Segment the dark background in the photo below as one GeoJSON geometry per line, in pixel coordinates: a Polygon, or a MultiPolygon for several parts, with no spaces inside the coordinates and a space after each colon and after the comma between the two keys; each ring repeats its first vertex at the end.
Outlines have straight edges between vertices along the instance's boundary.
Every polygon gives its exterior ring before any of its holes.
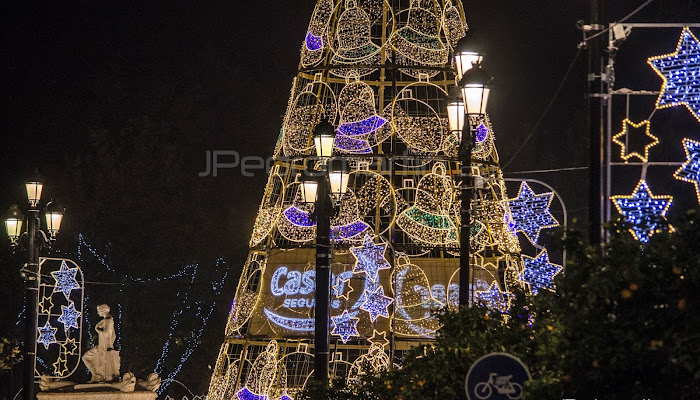
{"type": "MultiPolygon", "coordinates": [[[[168,275],[195,261],[202,265],[192,296],[217,305],[199,347],[178,377],[196,393],[204,393],[223,336],[224,324],[266,178],[264,173],[244,178],[238,170],[224,170],[217,178],[196,176],[205,167],[205,150],[236,150],[242,155],[270,156],[276,140],[299,59],[299,48],[315,3],[311,1],[213,1],[203,3],[135,1],[11,2],[3,6],[2,99],[3,122],[0,137],[0,208],[25,199],[23,182],[37,167],[45,183],[44,199],[58,198],[68,211],[56,249],[73,256],[79,232],[106,255],[116,272],[109,273],[91,258],[83,261],[87,281],[121,282],[124,276],[154,277],[168,275]],[[216,296],[207,282],[222,277],[212,266],[222,256],[231,268],[223,294],[216,296]]],[[[508,163],[542,114],[575,56],[581,37],[575,21],[588,19],[588,1],[535,0],[530,2],[502,0],[464,3],[472,38],[488,53],[485,66],[498,82],[488,105],[502,162],[508,177],[534,177],[550,183],[562,194],[572,220],[586,221],[587,170],[521,175],[520,171],[587,166],[587,145],[585,89],[586,53],[580,55],[554,104],[524,150],[508,163]]],[[[171,314],[179,308],[178,283],[132,286],[86,285],[93,307],[102,301],[124,304],[122,331],[133,339],[122,341],[123,365],[139,372],[152,370],[168,333],[171,314]]],[[[658,90],[662,82],[646,64],[646,57],[674,51],[680,28],[633,32],[618,54],[617,87],[658,90]]],[[[681,137],[700,138],[697,122],[683,106],[656,112],[652,129],[662,141],[651,153],[654,161],[683,161],[681,137]]],[[[1,336],[17,336],[15,322],[22,307],[22,283],[17,272],[22,257],[11,254],[5,239],[0,249],[0,294],[5,305],[0,313],[1,336]]],[[[657,0],[630,21],[639,22],[700,22],[700,5],[695,0],[657,0]]],[[[654,194],[674,193],[677,201],[670,215],[697,204],[692,185],[671,179],[672,168],[648,172],[654,194]]],[[[622,169],[615,176],[614,193],[630,193],[640,176],[639,168],[622,169]]],[[[609,2],[609,21],[617,20],[644,2],[625,0],[609,2]]],[[[653,109],[653,98],[633,105],[632,119],[645,119],[653,109]]],[[[193,327],[183,323],[178,329],[180,344],[188,341],[193,327]]],[[[616,110],[614,122],[623,120],[625,107],[616,110]]],[[[165,367],[166,373],[178,364],[172,358],[165,367]]],[[[511,185],[508,192],[514,197],[518,185],[511,185]]]]}

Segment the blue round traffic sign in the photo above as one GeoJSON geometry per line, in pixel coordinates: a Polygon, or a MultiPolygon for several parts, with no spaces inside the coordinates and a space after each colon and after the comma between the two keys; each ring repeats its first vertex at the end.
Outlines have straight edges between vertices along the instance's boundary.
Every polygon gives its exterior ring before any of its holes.
{"type": "Polygon", "coordinates": [[[480,358],[470,367],[465,380],[465,388],[468,400],[517,400],[522,398],[524,385],[527,380],[532,378],[526,366],[518,358],[506,353],[491,353],[480,358]]]}

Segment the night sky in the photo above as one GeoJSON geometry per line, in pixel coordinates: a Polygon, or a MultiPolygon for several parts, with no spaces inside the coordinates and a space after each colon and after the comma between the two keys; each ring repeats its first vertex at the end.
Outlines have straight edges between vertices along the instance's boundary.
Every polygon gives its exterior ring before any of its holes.
{"type": "MultiPolygon", "coordinates": [[[[315,4],[314,0],[288,1],[132,1],[110,2],[76,0],[68,2],[12,2],[3,9],[3,129],[0,138],[0,209],[24,198],[23,180],[37,167],[45,180],[47,195],[60,197],[73,189],[69,185],[57,186],[94,126],[118,126],[127,120],[153,112],[161,98],[166,97],[177,112],[170,112],[188,146],[182,161],[194,176],[204,168],[205,150],[235,150],[244,155],[270,156],[276,141],[299,59],[299,49],[315,4]],[[191,100],[195,96],[203,106],[192,119],[191,100]]],[[[561,192],[573,217],[586,219],[587,170],[531,175],[515,175],[519,171],[587,166],[587,145],[585,87],[586,53],[580,55],[558,98],[531,140],[510,164],[511,158],[544,111],[574,57],[581,37],[575,21],[588,19],[588,1],[537,0],[533,1],[464,1],[471,38],[488,53],[484,67],[495,77],[497,85],[488,104],[501,158],[507,177],[534,177],[548,182],[561,192]]],[[[207,185],[216,187],[221,198],[211,218],[220,218],[228,237],[249,234],[266,178],[264,174],[246,178],[232,170],[207,180],[207,185]]],[[[673,51],[681,29],[667,29],[650,32],[635,32],[618,54],[618,87],[658,90],[662,82],[646,64],[646,57],[673,51]]],[[[700,126],[683,107],[658,112],[661,145],[651,153],[659,161],[683,161],[681,137],[700,139],[700,126]]],[[[657,0],[630,21],[635,22],[700,22],[700,3],[696,0],[657,0]]],[[[696,205],[692,185],[673,180],[669,169],[648,173],[661,183],[651,186],[656,195],[671,192],[679,196],[678,207],[696,205]]],[[[609,21],[619,19],[645,1],[617,0],[608,12],[609,21]]],[[[616,193],[630,193],[639,178],[639,170],[620,172],[616,193]]],[[[630,114],[643,119],[653,110],[653,99],[636,104],[630,114]]],[[[246,254],[229,254],[232,263],[242,263],[246,254]]],[[[69,225],[69,234],[81,232],[85,227],[69,225]]],[[[615,121],[621,121],[625,108],[617,109],[615,121]]],[[[510,195],[514,198],[518,186],[509,186],[510,195]]],[[[72,211],[66,203],[68,223],[72,211]]]]}

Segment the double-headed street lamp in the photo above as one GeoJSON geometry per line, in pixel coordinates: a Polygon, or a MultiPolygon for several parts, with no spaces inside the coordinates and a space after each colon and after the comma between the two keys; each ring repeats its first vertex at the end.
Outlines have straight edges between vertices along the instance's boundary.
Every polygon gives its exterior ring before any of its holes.
{"type": "Polygon", "coordinates": [[[17,205],[12,205],[5,221],[5,227],[13,249],[25,248],[27,256],[27,262],[20,272],[25,282],[26,309],[25,318],[24,357],[23,392],[23,400],[35,400],[35,389],[34,384],[36,343],[38,328],[37,324],[38,304],[38,279],[40,250],[51,246],[55,240],[63,219],[63,212],[51,201],[45,207],[46,233],[41,229],[40,212],[39,205],[43,189],[42,183],[37,179],[26,183],[27,196],[29,205],[26,222],[27,229],[23,233],[24,216],[17,205]]]}
{"type": "Polygon", "coordinates": [[[349,176],[343,165],[334,167],[331,159],[335,137],[335,127],[327,119],[323,119],[314,129],[313,134],[317,156],[321,159],[321,173],[317,174],[311,179],[302,180],[301,189],[302,201],[308,204],[314,204],[314,213],[311,217],[316,219],[316,253],[315,328],[314,357],[314,379],[327,386],[329,374],[329,355],[330,339],[329,334],[330,312],[330,279],[332,251],[331,242],[331,218],[336,208],[333,201],[333,196],[341,196],[346,193],[348,184],[349,176]]]}
{"type": "Polygon", "coordinates": [[[461,39],[455,52],[454,60],[457,67],[458,85],[450,91],[447,108],[450,129],[458,134],[460,146],[459,151],[459,158],[461,165],[461,175],[462,183],[461,187],[460,232],[460,245],[459,304],[465,306],[469,304],[471,267],[470,263],[471,253],[470,242],[472,209],[471,205],[473,197],[474,183],[472,172],[472,153],[476,144],[477,130],[479,126],[485,118],[487,104],[490,91],[492,78],[488,73],[481,68],[482,54],[468,50],[467,37],[461,39]]]}

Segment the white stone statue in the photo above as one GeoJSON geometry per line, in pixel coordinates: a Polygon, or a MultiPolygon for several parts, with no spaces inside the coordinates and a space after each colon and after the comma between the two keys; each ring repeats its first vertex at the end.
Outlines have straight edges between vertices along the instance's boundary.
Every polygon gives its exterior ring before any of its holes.
{"type": "Polygon", "coordinates": [[[92,376],[90,382],[110,382],[119,381],[120,359],[119,352],[114,349],[114,342],[116,338],[114,327],[114,321],[110,313],[109,305],[103,304],[97,306],[97,312],[103,319],[96,325],[95,329],[98,335],[98,341],[97,345],[86,352],[82,357],[83,362],[89,370],[92,376]]]}

